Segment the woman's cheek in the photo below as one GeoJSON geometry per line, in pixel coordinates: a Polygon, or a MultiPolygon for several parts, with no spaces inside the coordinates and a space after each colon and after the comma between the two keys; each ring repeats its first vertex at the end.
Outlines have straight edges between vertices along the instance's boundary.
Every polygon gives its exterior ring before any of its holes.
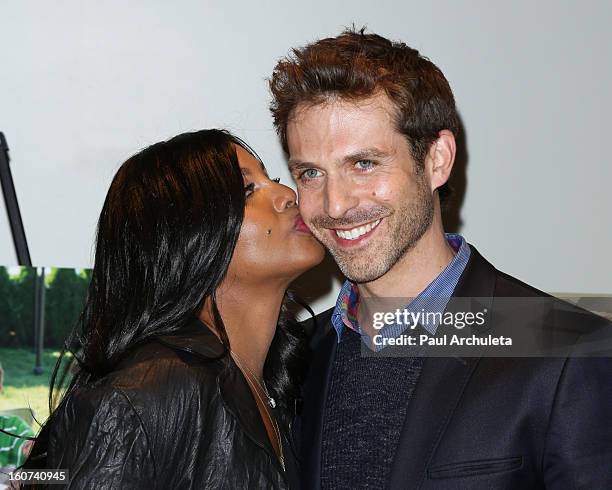
{"type": "Polygon", "coordinates": [[[271,227],[261,223],[247,222],[243,222],[240,233],[234,256],[238,255],[238,259],[242,262],[248,262],[254,265],[263,261],[267,255],[271,252],[269,239],[272,235],[271,227]],[[267,230],[271,230],[270,234],[267,230]]]}

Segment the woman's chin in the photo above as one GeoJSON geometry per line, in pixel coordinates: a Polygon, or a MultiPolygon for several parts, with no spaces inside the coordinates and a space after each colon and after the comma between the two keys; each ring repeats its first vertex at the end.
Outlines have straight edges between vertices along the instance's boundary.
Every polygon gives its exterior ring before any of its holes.
{"type": "Polygon", "coordinates": [[[301,272],[305,272],[310,269],[316,266],[322,262],[325,256],[325,249],[321,243],[317,239],[312,236],[309,244],[300,251],[301,261],[304,265],[304,270],[301,272]]]}
{"type": "Polygon", "coordinates": [[[325,250],[322,246],[314,248],[310,253],[305,253],[294,257],[291,261],[295,273],[291,280],[293,280],[312,269],[321,263],[325,256],[325,250]]]}
{"type": "Polygon", "coordinates": [[[325,256],[325,250],[319,242],[312,238],[312,240],[307,240],[308,243],[302,243],[297,246],[292,246],[290,251],[286,248],[275,253],[273,249],[268,250],[269,258],[273,258],[276,260],[267,260],[264,262],[253,261],[248,268],[250,272],[248,278],[249,282],[255,280],[267,282],[271,281],[275,283],[280,280],[281,284],[288,284],[321,263],[325,256]]]}

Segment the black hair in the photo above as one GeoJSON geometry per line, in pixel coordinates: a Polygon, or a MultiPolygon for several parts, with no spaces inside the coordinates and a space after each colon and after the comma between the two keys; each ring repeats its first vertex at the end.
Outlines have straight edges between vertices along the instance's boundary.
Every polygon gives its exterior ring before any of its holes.
{"type": "MultiPolygon", "coordinates": [[[[245,142],[225,130],[212,129],[181,134],[167,141],[154,144],[133,156],[123,163],[114,177],[104,203],[98,223],[94,265],[85,305],[76,326],[66,342],[52,374],[49,401],[50,415],[32,449],[30,461],[45,459],[47,441],[45,429],[54,417],[54,409],[75,390],[111,372],[133,347],[161,335],[171,334],[182,328],[200,312],[206,300],[210,297],[215,329],[229,353],[229,341],[215,301],[215,291],[225,276],[237,242],[244,215],[245,200],[244,183],[236,152],[236,144],[260,159],[245,142]]],[[[292,296],[287,292],[276,331],[264,368],[264,377],[269,389],[278,400],[282,422],[288,422],[298,397],[306,350],[305,333],[286,307],[292,296]]]]}

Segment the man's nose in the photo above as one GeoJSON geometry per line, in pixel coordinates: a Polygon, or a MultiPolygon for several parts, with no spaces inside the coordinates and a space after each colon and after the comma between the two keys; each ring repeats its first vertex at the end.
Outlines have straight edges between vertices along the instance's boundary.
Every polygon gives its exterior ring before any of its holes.
{"type": "Polygon", "coordinates": [[[276,183],[275,186],[275,194],[273,198],[273,203],[274,209],[278,212],[283,212],[288,208],[293,207],[297,205],[297,196],[295,192],[289,187],[282,184],[276,183]]]}
{"type": "Polygon", "coordinates": [[[350,184],[338,177],[329,177],[325,183],[324,198],[324,210],[329,217],[336,219],[342,218],[348,211],[358,205],[359,199],[353,193],[353,189],[350,184]]]}

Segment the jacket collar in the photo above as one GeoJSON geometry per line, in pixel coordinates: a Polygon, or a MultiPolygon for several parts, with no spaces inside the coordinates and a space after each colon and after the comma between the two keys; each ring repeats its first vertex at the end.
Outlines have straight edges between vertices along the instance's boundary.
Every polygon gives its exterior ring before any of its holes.
{"type": "Polygon", "coordinates": [[[465,269],[458,282],[453,294],[456,297],[475,297],[488,298],[493,297],[495,288],[498,271],[478,252],[476,248],[470,245],[471,252],[469,261],[466,265],[465,269]]]}
{"type": "Polygon", "coordinates": [[[186,352],[204,361],[220,361],[223,366],[217,378],[218,389],[225,406],[238,423],[246,435],[257,445],[268,453],[282,474],[283,472],[266,430],[253,394],[244,376],[229,354],[228,350],[206,324],[196,317],[171,335],[165,335],[157,337],[157,341],[175,350],[186,352]]]}
{"type": "Polygon", "coordinates": [[[156,337],[157,341],[175,350],[187,352],[203,360],[217,360],[223,358],[226,354],[227,350],[216,336],[207,325],[198,318],[194,317],[188,321],[185,325],[173,333],[156,337]]]}

